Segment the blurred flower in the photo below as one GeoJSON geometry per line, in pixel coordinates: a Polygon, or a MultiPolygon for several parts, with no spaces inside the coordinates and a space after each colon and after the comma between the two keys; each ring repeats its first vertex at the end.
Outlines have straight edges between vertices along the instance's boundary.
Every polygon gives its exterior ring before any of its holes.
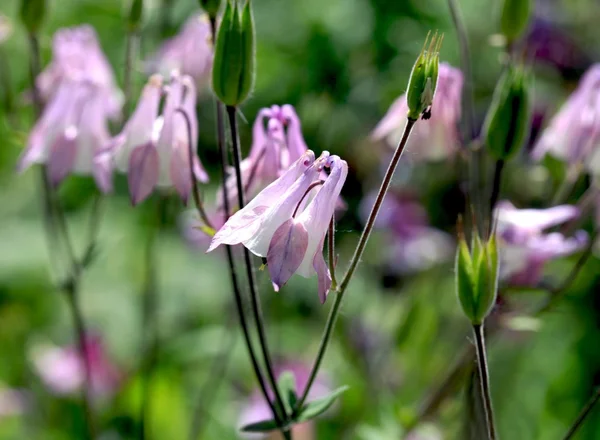
{"type": "MultiPolygon", "coordinates": [[[[32,359],[35,369],[46,386],[54,393],[58,395],[67,395],[75,393],[85,385],[86,377],[79,347],[74,345],[60,347],[49,345],[35,346],[32,353],[32,359]]],[[[107,356],[103,343],[99,337],[87,335],[85,349],[91,372],[91,391],[95,397],[106,397],[112,395],[117,389],[121,381],[121,374],[107,356]]]]}
{"type": "MultiPolygon", "coordinates": [[[[451,260],[454,256],[455,246],[451,237],[444,232],[430,226],[428,221],[427,214],[423,207],[415,201],[390,191],[386,196],[375,223],[375,228],[383,230],[387,233],[385,256],[387,264],[393,271],[404,274],[427,269],[437,264],[451,260]]],[[[366,221],[376,198],[376,193],[371,193],[365,197],[361,203],[360,210],[362,220],[366,221]]]]}
{"type": "Polygon", "coordinates": [[[336,156],[331,156],[326,151],[315,161],[313,152],[309,150],[278,179],[262,191],[248,204],[242,209],[234,214],[216,234],[208,251],[211,251],[221,244],[242,244],[259,257],[266,257],[269,271],[275,290],[283,286],[294,273],[307,277],[318,274],[318,289],[320,300],[324,302],[331,285],[331,277],[322,252],[324,239],[348,171],[347,163],[336,156]],[[330,174],[323,180],[319,180],[324,167],[330,168],[330,174]]]}
{"type": "Polygon", "coordinates": [[[28,402],[27,395],[24,391],[8,388],[1,384],[0,385],[0,421],[8,417],[21,415],[27,410],[28,402]]]}
{"type": "Polygon", "coordinates": [[[5,41],[11,36],[12,32],[12,25],[9,19],[5,15],[1,14],[0,15],[0,44],[1,44],[5,41]]]}
{"type": "Polygon", "coordinates": [[[93,85],[102,91],[100,95],[103,106],[103,112],[112,119],[118,119],[123,101],[122,93],[116,84],[112,69],[99,44],[95,30],[89,25],[83,25],[75,27],[59,29],[54,35],[52,47],[53,58],[51,62],[46,68],[36,79],[36,85],[41,96],[44,101],[50,101],[55,93],[60,89],[60,85],[64,79],[71,81],[82,81],[93,85]]]}
{"type": "Polygon", "coordinates": [[[532,151],[532,157],[538,161],[548,154],[572,164],[586,163],[592,171],[600,172],[600,156],[595,160],[589,161],[594,152],[600,144],[600,64],[596,64],[587,71],[576,90],[571,95],[561,109],[550,122],[532,151]]]}
{"type": "MultiPolygon", "coordinates": [[[[180,217],[180,228],[184,239],[192,248],[206,252],[210,245],[212,238],[205,230],[205,223],[200,219],[196,209],[191,209],[184,212],[180,217]]],[[[219,229],[225,224],[223,213],[218,211],[208,211],[207,215],[213,227],[219,229]]]]}
{"type": "Polygon", "coordinates": [[[498,204],[496,212],[497,220],[497,236],[500,242],[500,277],[518,285],[536,285],[541,279],[544,265],[547,261],[572,254],[587,246],[588,236],[586,232],[581,230],[576,232],[573,237],[566,237],[558,232],[543,233],[545,229],[562,224],[579,216],[579,210],[576,206],[562,205],[546,209],[517,209],[509,201],[503,201],[498,204]]]}
{"type": "Polygon", "coordinates": [[[22,172],[34,163],[45,163],[48,168],[49,179],[55,187],[70,173],[87,175],[94,174],[99,187],[105,192],[111,191],[111,184],[101,177],[107,173],[102,164],[94,162],[94,156],[107,147],[110,141],[110,136],[107,126],[107,110],[105,104],[105,90],[87,81],[75,81],[65,77],[58,85],[57,89],[48,102],[41,116],[30,133],[26,148],[19,159],[17,170],[22,172]]]}
{"type": "MultiPolygon", "coordinates": [[[[139,203],[148,197],[156,187],[163,188],[174,187],[186,204],[192,189],[192,183],[190,172],[189,142],[192,141],[192,150],[196,150],[198,135],[198,128],[196,116],[196,92],[192,79],[188,76],[180,76],[174,72],[168,87],[163,88],[163,78],[159,75],[153,75],[145,86],[137,106],[122,132],[117,136],[112,149],[108,154],[113,154],[116,169],[127,173],[131,200],[134,205],[139,203]],[[158,115],[162,93],[167,94],[162,114],[158,115]],[[186,116],[189,121],[191,133],[188,134],[186,116]],[[180,113],[179,109],[184,110],[186,117],[180,113]]],[[[208,182],[208,177],[195,153],[192,158],[194,171],[197,181],[208,182]]],[[[104,159],[101,155],[98,160],[104,159]]]]}
{"type": "Polygon", "coordinates": [[[213,48],[210,23],[206,14],[198,14],[189,18],[180,33],[165,42],[149,62],[147,69],[150,73],[159,73],[165,76],[176,70],[193,78],[198,89],[205,86],[210,80],[213,61],[213,48]]]}
{"type": "MultiPolygon", "coordinates": [[[[431,117],[428,122],[415,124],[406,148],[410,155],[418,160],[442,160],[458,151],[459,141],[458,123],[461,115],[461,97],[463,82],[462,72],[446,63],[440,63],[438,80],[432,106],[431,117]]],[[[378,141],[383,140],[394,149],[397,145],[407,120],[408,108],[405,94],[396,99],[384,117],[373,130],[372,139],[378,141]]]]}
{"type": "MultiPolygon", "coordinates": [[[[272,419],[273,416],[269,407],[262,394],[259,390],[256,390],[243,405],[239,418],[238,426],[242,427],[249,424],[272,419]]],[[[294,374],[296,386],[296,394],[301,395],[308,382],[310,371],[309,367],[303,363],[296,361],[290,362],[288,361],[275,366],[275,374],[278,379],[282,373],[287,371],[294,374]]],[[[318,399],[327,396],[332,390],[331,385],[326,375],[321,372],[317,376],[308,395],[307,401],[318,399]]],[[[300,440],[311,440],[315,439],[314,426],[314,421],[309,421],[304,423],[295,425],[292,427],[293,438],[300,440]]],[[[266,436],[260,434],[243,433],[246,438],[262,438],[266,436]]],[[[272,432],[268,437],[270,439],[281,439],[279,433],[272,432]]],[[[269,394],[271,400],[275,397],[270,389],[269,394]]]]}
{"type": "MultiPolygon", "coordinates": [[[[257,193],[278,178],[297,160],[307,151],[307,146],[302,135],[300,120],[292,106],[288,104],[281,106],[274,105],[269,108],[260,109],[253,126],[253,134],[252,145],[248,157],[241,162],[241,169],[243,185],[246,195],[250,198],[254,197],[257,193]]],[[[231,207],[237,203],[237,188],[234,170],[230,168],[228,177],[226,181],[231,207]]],[[[222,191],[218,190],[218,205],[222,207],[222,191]]]]}

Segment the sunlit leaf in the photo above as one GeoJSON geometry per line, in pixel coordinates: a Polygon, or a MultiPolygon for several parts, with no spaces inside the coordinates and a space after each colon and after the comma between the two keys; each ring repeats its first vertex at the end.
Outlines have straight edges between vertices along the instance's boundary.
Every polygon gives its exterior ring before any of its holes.
{"type": "Polygon", "coordinates": [[[348,389],[348,386],[342,386],[326,396],[307,403],[303,406],[295,420],[295,422],[303,422],[314,418],[320,415],[330,408],[338,397],[348,389]]]}

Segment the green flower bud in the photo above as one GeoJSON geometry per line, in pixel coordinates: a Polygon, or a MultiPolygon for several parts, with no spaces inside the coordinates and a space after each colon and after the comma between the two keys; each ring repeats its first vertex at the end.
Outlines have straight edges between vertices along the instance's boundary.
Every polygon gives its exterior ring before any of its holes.
{"type": "Polygon", "coordinates": [[[31,34],[37,34],[45,17],[46,7],[46,0],[22,0],[21,5],[21,19],[27,30],[31,34]]]}
{"type": "Polygon", "coordinates": [[[464,235],[460,231],[456,260],[456,288],[459,301],[464,313],[474,325],[480,325],[496,303],[498,275],[498,262],[497,241],[494,233],[486,243],[482,242],[477,232],[473,231],[472,247],[469,251],[464,235]]]}
{"type": "Polygon", "coordinates": [[[527,28],[531,12],[531,0],[504,0],[500,22],[501,32],[506,38],[509,43],[510,43],[517,39],[525,30],[527,28]]]}
{"type": "Polygon", "coordinates": [[[142,21],[143,9],[143,0],[132,0],[131,5],[130,11],[128,19],[128,25],[131,32],[137,32],[139,29],[142,21]]]}
{"type": "Polygon", "coordinates": [[[213,69],[213,90],[219,99],[228,106],[237,106],[244,102],[251,92],[254,84],[255,68],[255,45],[254,22],[251,7],[250,0],[241,9],[237,2],[233,3],[228,0],[217,36],[213,69]]]}
{"type": "Polygon", "coordinates": [[[210,18],[215,19],[217,16],[220,6],[221,0],[200,0],[200,5],[203,10],[208,14],[210,18]]]}
{"type": "Polygon", "coordinates": [[[408,118],[416,121],[421,115],[423,119],[428,119],[431,115],[431,108],[438,78],[439,60],[439,53],[443,39],[443,35],[438,36],[437,31],[430,40],[428,35],[425,41],[423,48],[412,69],[407,90],[408,118]]]}
{"type": "Polygon", "coordinates": [[[507,160],[516,154],[521,148],[529,135],[532,111],[531,104],[531,88],[529,75],[523,68],[510,66],[497,85],[484,125],[483,132],[487,147],[491,155],[497,160],[507,160]]]}

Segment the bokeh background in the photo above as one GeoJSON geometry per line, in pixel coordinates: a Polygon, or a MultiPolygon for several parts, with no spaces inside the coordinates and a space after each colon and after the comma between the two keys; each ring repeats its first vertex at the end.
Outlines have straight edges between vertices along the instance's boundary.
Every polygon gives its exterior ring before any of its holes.
{"type": "MultiPolygon", "coordinates": [[[[441,59],[458,67],[458,48],[447,5],[444,0],[254,0],[258,44],[257,83],[252,99],[243,107],[242,144],[246,152],[250,143],[250,125],[261,106],[289,103],[298,109],[307,143],[314,151],[329,150],[348,160],[351,172],[342,194],[349,208],[338,222],[337,240],[341,269],[348,261],[361,229],[360,204],[364,195],[375,189],[390,151],[369,141],[369,133],[394,99],[404,91],[410,69],[429,29],[445,33],[441,59]]],[[[375,232],[345,301],[323,369],[333,384],[351,386],[334,408],[316,422],[315,439],[397,439],[470,340],[470,331],[454,296],[452,259],[425,270],[405,274],[392,269],[385,258],[386,231],[375,232]]],[[[12,24],[12,35],[0,45],[1,61],[10,72],[9,89],[1,89],[0,130],[0,439],[82,439],[83,420],[77,397],[56,396],[43,384],[31,360],[37,345],[73,343],[72,325],[64,299],[54,287],[42,221],[38,175],[33,169],[17,176],[14,168],[34,118],[27,96],[29,90],[27,37],[18,20],[19,1],[2,0],[0,10],[12,24]]],[[[232,306],[230,286],[222,254],[207,255],[186,243],[181,232],[181,205],[174,197],[167,206],[166,223],[155,240],[160,346],[153,389],[150,439],[184,439],[188,433],[194,408],[203,403],[203,439],[237,438],[238,416],[255,383],[232,306]],[[228,358],[215,376],[213,365],[225,351],[228,358]]],[[[502,303],[520,304],[519,318],[502,321],[510,330],[489,342],[491,384],[501,438],[515,440],[560,439],[600,381],[600,318],[599,285],[600,261],[592,256],[558,307],[538,317],[528,317],[527,308],[544,296],[540,291],[502,291],[502,303]]],[[[96,258],[84,274],[81,303],[89,326],[101,339],[123,378],[116,395],[97,403],[96,413],[103,439],[136,439],[139,424],[140,366],[144,359],[141,308],[147,241],[156,220],[152,200],[132,209],[123,178],[105,206],[96,258]]],[[[539,0],[529,39],[529,56],[534,67],[537,117],[532,137],[578,82],[585,69],[600,58],[600,4],[594,0],[539,0]]],[[[258,272],[270,343],[278,358],[311,364],[330,305],[318,302],[314,281],[295,276],[279,294],[272,291],[266,272],[258,272]]],[[[90,23],[95,29],[122,86],[126,27],[124,2],[116,0],[50,0],[40,40],[43,66],[50,60],[52,34],[61,27],[90,23]]],[[[409,150],[396,176],[395,188],[425,205],[431,224],[453,236],[456,215],[464,209],[458,160],[426,165],[411,160],[409,150]]],[[[461,0],[471,42],[477,123],[482,121],[500,70],[503,51],[496,43],[498,2],[490,0],[461,0]]],[[[565,170],[558,163],[532,164],[524,157],[509,167],[502,195],[524,206],[547,206],[565,170]]],[[[141,51],[144,60],[198,8],[196,0],[146,0],[141,51]]],[[[465,439],[464,424],[470,422],[468,381],[462,381],[433,415],[419,424],[411,439],[465,439]]],[[[96,190],[91,179],[70,177],[59,190],[77,248],[82,249],[90,209],[96,190]]],[[[199,153],[213,180],[201,189],[210,207],[219,180],[213,100],[207,91],[199,102],[200,138],[199,153]]],[[[549,281],[561,279],[568,273],[578,256],[554,262],[546,270],[549,281]]],[[[591,415],[577,439],[600,439],[600,412],[591,415]]],[[[135,97],[146,79],[142,61],[136,62],[135,97]]],[[[573,203],[584,188],[584,183],[570,196],[573,203]]]]}

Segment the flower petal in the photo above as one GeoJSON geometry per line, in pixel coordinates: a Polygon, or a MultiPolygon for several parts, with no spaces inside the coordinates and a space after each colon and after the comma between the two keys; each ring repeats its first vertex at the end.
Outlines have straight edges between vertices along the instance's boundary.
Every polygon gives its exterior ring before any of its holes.
{"type": "Polygon", "coordinates": [[[285,284],[298,268],[304,257],[308,244],[308,233],[302,224],[294,221],[294,219],[290,219],[285,222],[276,230],[270,243],[267,255],[268,268],[275,291],[277,291],[285,284]]]}
{"type": "Polygon", "coordinates": [[[153,144],[151,142],[138,146],[132,151],[129,162],[128,179],[131,201],[133,205],[138,204],[149,196],[158,182],[159,164],[158,152],[153,144]]]}
{"type": "Polygon", "coordinates": [[[323,250],[324,241],[323,239],[318,247],[317,245],[317,251],[314,256],[313,261],[313,267],[317,274],[318,280],[318,292],[319,298],[322,304],[324,304],[326,300],[328,294],[331,287],[332,281],[330,271],[326,263],[324,258],[322,248],[323,250]]]}
{"type": "Polygon", "coordinates": [[[76,161],[77,149],[77,129],[74,127],[69,127],[64,133],[60,134],[50,148],[47,166],[50,183],[55,187],[71,172],[76,161]]]}

